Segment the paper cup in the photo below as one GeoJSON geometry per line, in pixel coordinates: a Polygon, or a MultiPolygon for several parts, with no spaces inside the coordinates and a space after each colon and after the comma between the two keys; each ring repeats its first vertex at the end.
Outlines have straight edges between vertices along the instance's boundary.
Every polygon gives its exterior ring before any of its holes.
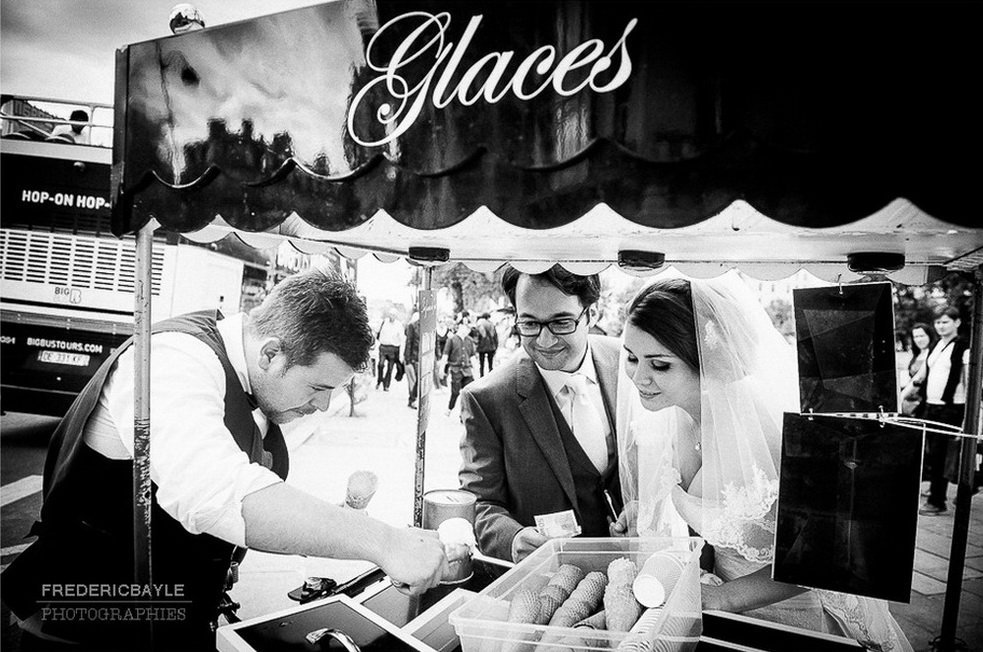
{"type": "Polygon", "coordinates": [[[666,552],[657,552],[650,556],[633,582],[633,592],[639,603],[648,608],[659,607],[666,601],[674,588],[685,566],[684,562],[673,555],[666,552]]]}
{"type": "Polygon", "coordinates": [[[667,595],[665,588],[660,580],[651,575],[638,575],[633,582],[633,592],[636,600],[646,608],[651,608],[660,607],[665,602],[667,595]]]}
{"type": "Polygon", "coordinates": [[[455,584],[462,583],[470,579],[473,575],[471,548],[465,544],[445,544],[445,553],[448,559],[448,574],[441,577],[440,584],[455,584]]]}
{"type": "Polygon", "coordinates": [[[422,520],[424,529],[435,530],[447,519],[456,517],[463,518],[473,525],[476,517],[476,495],[463,490],[443,489],[427,491],[423,497],[423,509],[422,520]]]}

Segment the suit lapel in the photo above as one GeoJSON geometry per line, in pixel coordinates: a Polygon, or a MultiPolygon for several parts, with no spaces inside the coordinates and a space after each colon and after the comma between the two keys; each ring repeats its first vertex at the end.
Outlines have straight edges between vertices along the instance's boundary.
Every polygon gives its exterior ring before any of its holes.
{"type": "Polygon", "coordinates": [[[592,341],[591,349],[595,368],[605,406],[606,416],[614,432],[614,417],[617,405],[615,393],[617,385],[618,363],[618,353],[615,349],[613,356],[609,349],[598,346],[596,341],[592,341]]]}
{"type": "Polygon", "coordinates": [[[517,392],[520,397],[519,410],[526,422],[532,437],[540,447],[564,492],[576,511],[578,502],[573,477],[570,466],[553,413],[546,386],[534,364],[529,358],[522,358],[516,367],[517,392]]]}

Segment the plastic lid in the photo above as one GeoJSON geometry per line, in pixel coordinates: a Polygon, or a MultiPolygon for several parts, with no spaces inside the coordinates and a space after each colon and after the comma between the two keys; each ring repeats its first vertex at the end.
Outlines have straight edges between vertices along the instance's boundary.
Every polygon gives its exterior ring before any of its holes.
{"type": "Polygon", "coordinates": [[[666,592],[662,583],[655,577],[651,575],[638,575],[633,582],[633,592],[636,600],[647,608],[653,608],[661,606],[666,601],[666,592]]]}
{"type": "Polygon", "coordinates": [[[469,492],[463,490],[447,489],[441,489],[439,490],[432,490],[425,493],[424,496],[425,501],[435,504],[459,504],[466,505],[476,502],[476,496],[469,492]]]}

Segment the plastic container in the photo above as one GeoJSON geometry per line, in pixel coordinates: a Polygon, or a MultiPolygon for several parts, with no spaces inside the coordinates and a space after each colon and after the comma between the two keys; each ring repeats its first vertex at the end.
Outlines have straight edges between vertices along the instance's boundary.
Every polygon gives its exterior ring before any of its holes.
{"type": "Polygon", "coordinates": [[[616,650],[629,635],[625,632],[512,623],[507,620],[510,602],[515,593],[524,588],[542,589],[562,564],[574,564],[587,573],[593,571],[605,572],[610,562],[620,557],[627,557],[640,569],[653,553],[663,551],[678,556],[686,565],[658,615],[650,613],[645,645],[638,645],[638,637],[634,635],[630,650],[648,650],[662,652],[680,652],[694,650],[702,631],[702,606],[699,579],[699,558],[703,543],[701,537],[681,538],[579,538],[551,540],[448,616],[460,640],[463,652],[564,652],[594,650],[601,651],[616,650]]]}

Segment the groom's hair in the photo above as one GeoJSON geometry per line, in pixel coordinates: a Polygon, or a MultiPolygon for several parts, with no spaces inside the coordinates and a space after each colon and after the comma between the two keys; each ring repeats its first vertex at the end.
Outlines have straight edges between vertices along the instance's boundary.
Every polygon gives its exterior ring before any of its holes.
{"type": "MultiPolygon", "coordinates": [[[[565,294],[578,297],[582,306],[586,308],[596,303],[600,297],[600,282],[597,274],[583,276],[575,274],[557,264],[545,271],[537,274],[528,274],[532,278],[547,283],[555,287],[565,294]]],[[[503,291],[509,299],[512,306],[516,308],[516,288],[518,280],[523,273],[508,264],[502,276],[501,284],[503,291]]]]}
{"type": "Polygon", "coordinates": [[[654,338],[693,369],[699,371],[699,354],[696,336],[696,327],[690,283],[683,279],[671,278],[658,280],[640,292],[633,300],[628,309],[628,322],[654,338]]]}

